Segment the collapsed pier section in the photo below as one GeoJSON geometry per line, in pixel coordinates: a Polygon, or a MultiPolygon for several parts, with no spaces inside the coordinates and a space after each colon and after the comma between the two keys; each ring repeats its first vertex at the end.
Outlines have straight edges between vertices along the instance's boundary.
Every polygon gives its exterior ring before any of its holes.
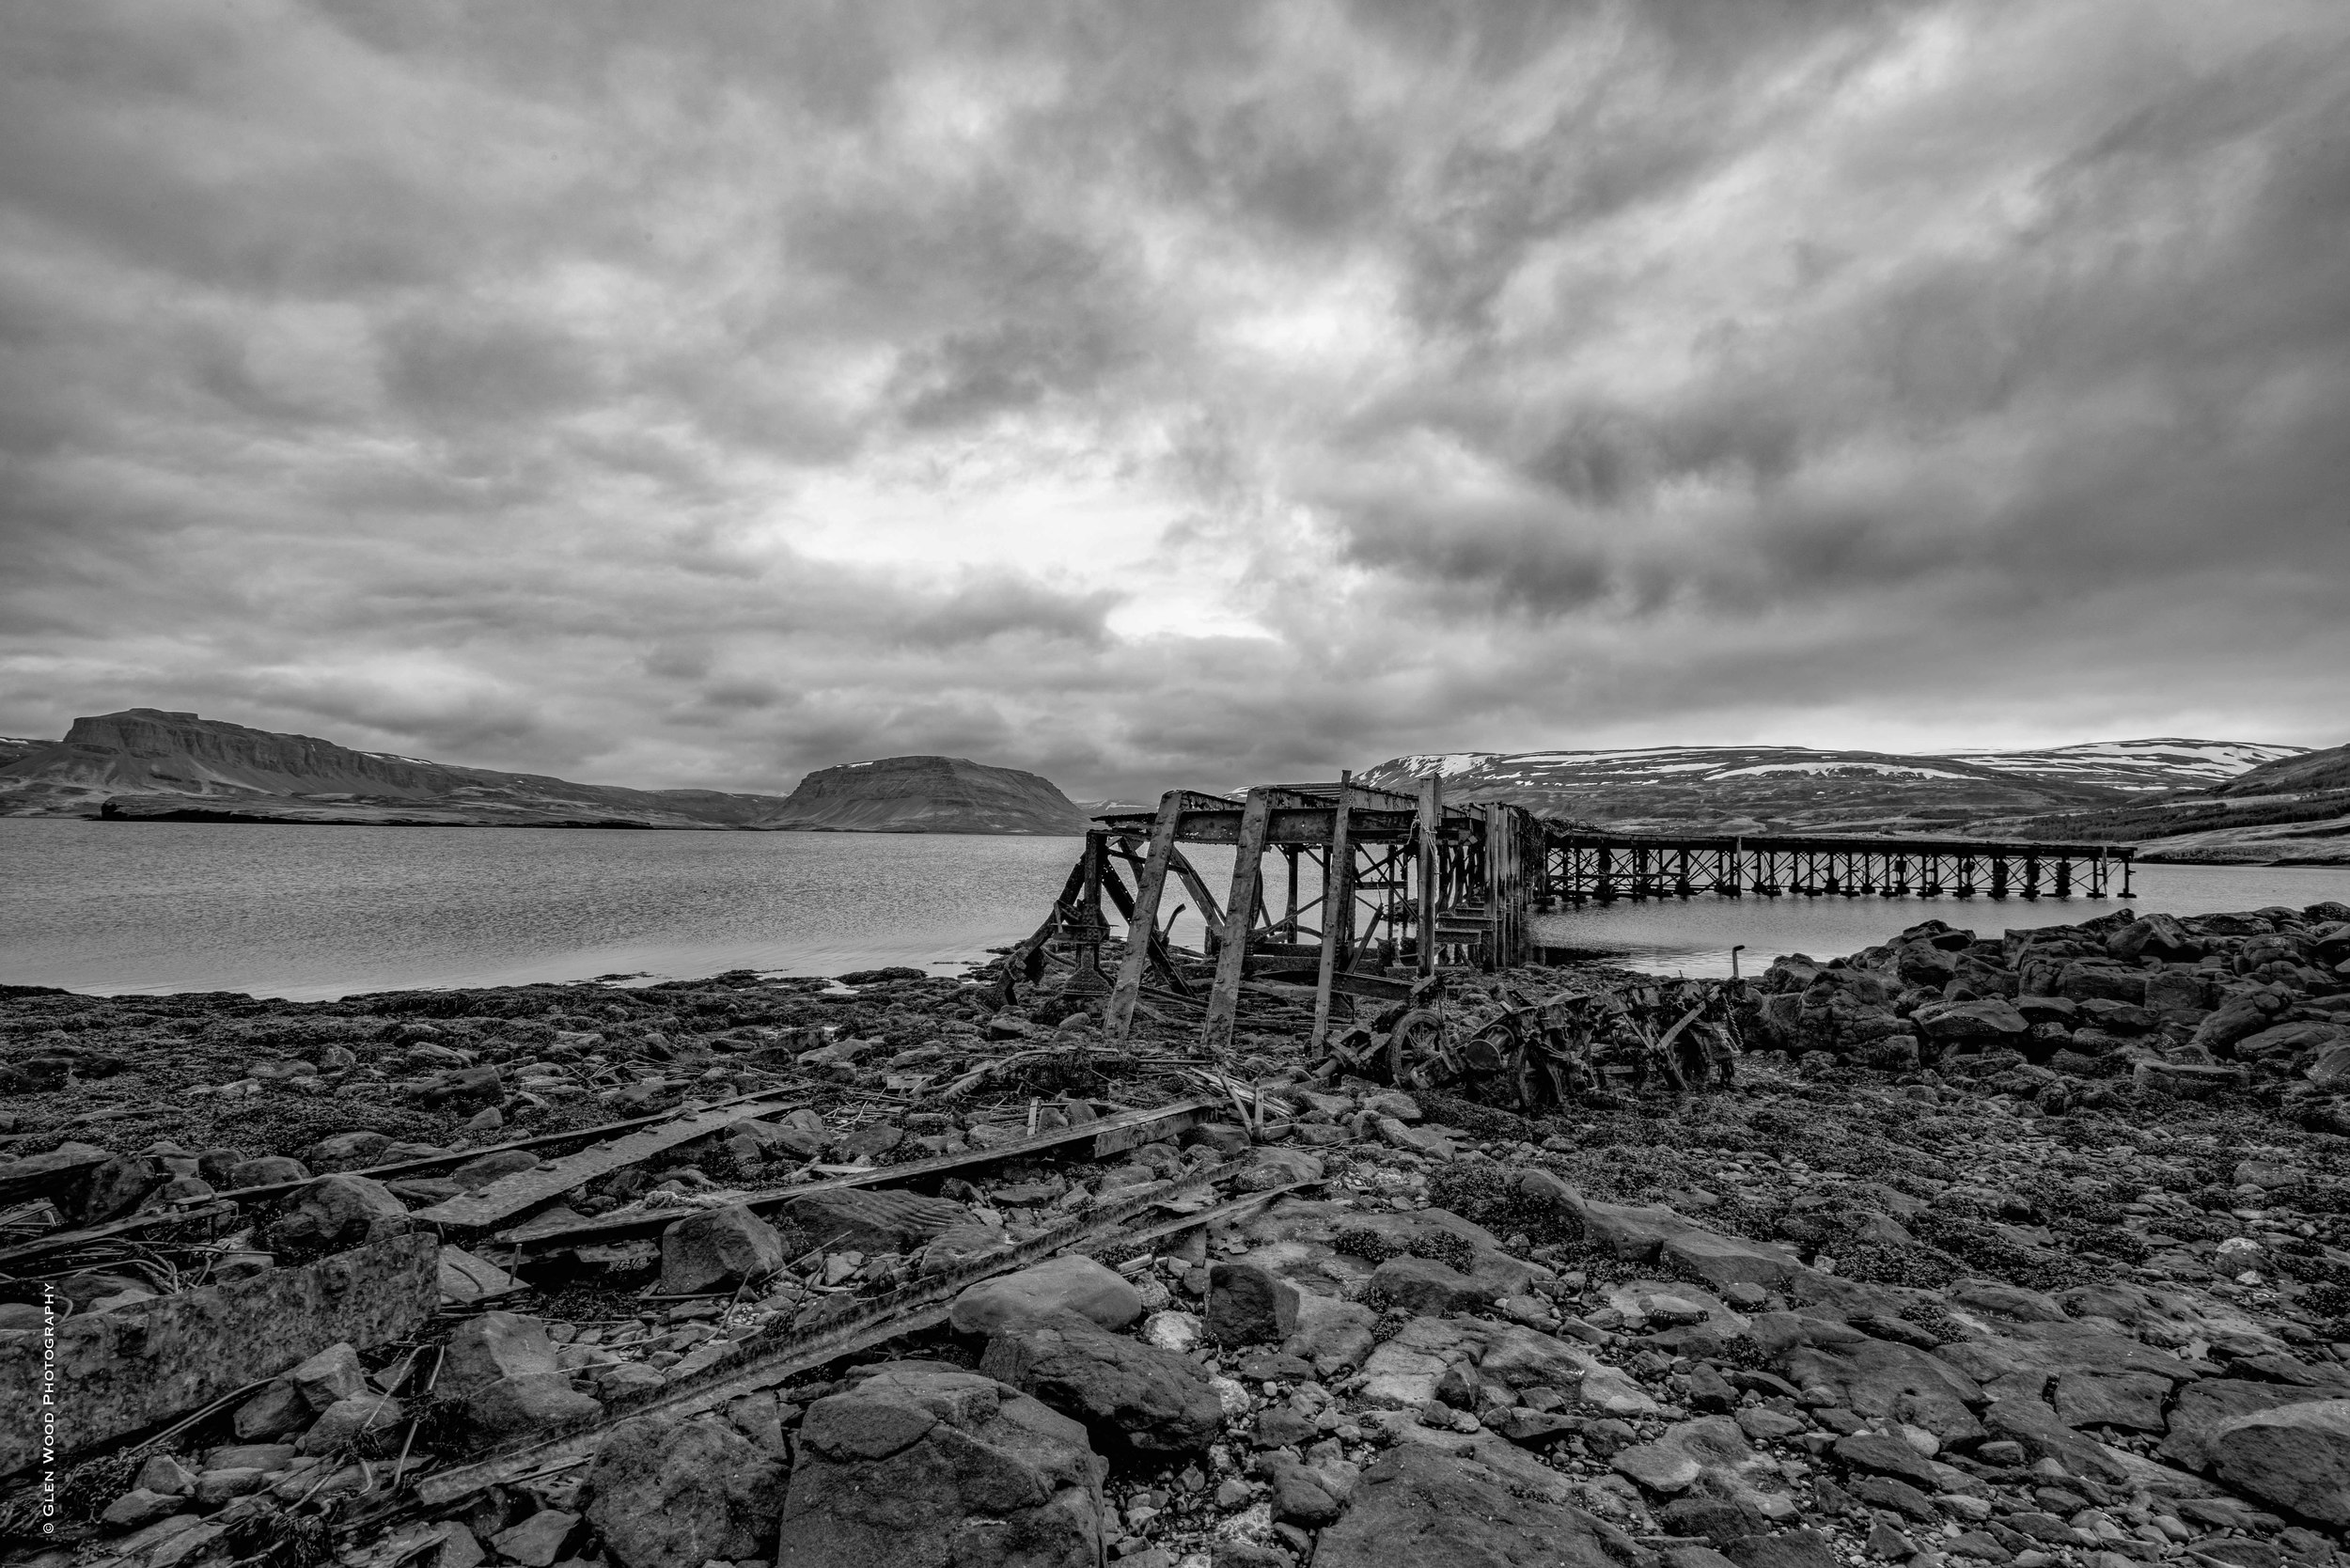
{"type": "Polygon", "coordinates": [[[1505,802],[1448,802],[1440,777],[1422,779],[1415,794],[1360,785],[1345,775],[1336,782],[1258,786],[1238,798],[1183,789],[1166,792],[1156,810],[1103,812],[1052,913],[1020,951],[1041,966],[1048,942],[1069,950],[1076,970],[1064,994],[1102,997],[1108,1034],[1123,1041],[1146,989],[1168,1001],[1204,1008],[1200,1044],[1215,1057],[1230,1047],[1243,983],[1312,987],[1314,1049],[1357,996],[1393,1004],[1442,965],[1514,968],[1531,958],[1530,917],[1540,910],[1619,900],[1716,895],[2079,897],[2130,896],[2128,846],[1906,839],[1678,837],[1592,834],[1505,802]],[[1212,976],[1185,972],[1167,936],[1170,881],[1202,919],[1212,976]],[[1183,852],[1183,845],[1230,845],[1233,867],[1222,898],[1183,852]],[[1105,897],[1128,930],[1114,977],[1103,969],[1103,949],[1112,935],[1105,897]]]}

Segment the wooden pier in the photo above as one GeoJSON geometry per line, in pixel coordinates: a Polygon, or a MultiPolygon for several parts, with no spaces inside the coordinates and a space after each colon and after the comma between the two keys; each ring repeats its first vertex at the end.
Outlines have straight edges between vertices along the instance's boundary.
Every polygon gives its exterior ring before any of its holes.
{"type": "Polygon", "coordinates": [[[1812,896],[2107,897],[2118,873],[2120,897],[2130,897],[2131,850],[2128,846],[1816,837],[1747,838],[1679,838],[1589,835],[1551,827],[1543,839],[1546,876],[1539,897],[1570,904],[1691,896],[1698,893],[1812,896]]]}
{"type": "Polygon", "coordinates": [[[1070,951],[1075,969],[1063,994],[1105,996],[1104,1022],[1111,1038],[1124,1040],[1146,987],[1207,1010],[1200,1043],[1214,1055],[1230,1046],[1241,987],[1254,977],[1312,986],[1315,1048],[1350,996],[1395,1002],[1443,964],[1510,967],[1528,961],[1533,913],[1590,902],[1699,896],[1786,896],[2129,897],[2130,847],[1889,838],[1598,836],[1503,802],[1449,803],[1438,778],[1423,779],[1415,794],[1364,787],[1344,776],[1336,782],[1260,786],[1238,798],[1179,789],[1164,794],[1156,810],[1104,812],[1051,915],[1019,952],[1039,964],[1048,940],[1070,951]],[[1165,936],[1170,881],[1203,921],[1214,973],[1202,999],[1165,936]],[[1182,851],[1185,844],[1231,845],[1234,867],[1222,899],[1182,851]],[[1102,969],[1103,948],[1112,934],[1104,897],[1128,932],[1114,977],[1102,969]]]}

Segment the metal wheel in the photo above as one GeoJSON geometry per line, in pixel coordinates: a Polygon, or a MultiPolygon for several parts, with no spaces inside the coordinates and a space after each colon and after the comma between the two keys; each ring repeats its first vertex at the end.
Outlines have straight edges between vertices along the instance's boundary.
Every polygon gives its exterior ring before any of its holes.
{"type": "Polygon", "coordinates": [[[1385,1053],[1390,1082],[1400,1089],[1437,1089],[1458,1081],[1462,1066],[1444,1044],[1441,1016],[1433,1010],[1419,1009],[1406,1012],[1388,1031],[1385,1053]]]}

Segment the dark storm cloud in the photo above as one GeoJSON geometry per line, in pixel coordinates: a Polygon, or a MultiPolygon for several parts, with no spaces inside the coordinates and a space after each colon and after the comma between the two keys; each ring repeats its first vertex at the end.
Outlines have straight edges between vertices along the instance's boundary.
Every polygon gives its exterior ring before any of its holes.
{"type": "Polygon", "coordinates": [[[279,4],[0,8],[0,729],[55,734],[76,713],[150,703],[461,761],[644,783],[778,789],[808,766],[932,750],[1041,766],[1082,796],[1320,773],[1405,750],[1749,738],[1919,746],[2185,732],[2334,743],[2350,533],[2350,15],[2330,1],[1668,0],[790,7],[279,4]]]}

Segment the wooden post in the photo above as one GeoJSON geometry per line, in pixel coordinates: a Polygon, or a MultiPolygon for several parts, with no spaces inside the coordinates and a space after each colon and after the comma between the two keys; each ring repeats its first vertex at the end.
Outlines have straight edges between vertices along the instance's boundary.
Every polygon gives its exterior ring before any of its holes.
{"type": "Polygon", "coordinates": [[[1442,794],[1440,776],[1433,775],[1421,781],[1418,807],[1418,972],[1423,978],[1435,973],[1436,880],[1438,865],[1438,839],[1442,826],[1442,794]]]}
{"type": "Polygon", "coordinates": [[[1342,770],[1325,867],[1322,942],[1317,973],[1314,1016],[1308,1052],[1318,1052],[1325,1042],[1329,1023],[1335,973],[1349,956],[1344,949],[1353,940],[1355,894],[1351,828],[1351,770],[1342,770]]]}
{"type": "Polygon", "coordinates": [[[1203,1049],[1219,1062],[1230,1044],[1251,928],[1259,898],[1261,857],[1269,823],[1271,797],[1262,788],[1247,791],[1237,841],[1231,885],[1224,918],[1224,931],[1201,1038],[1203,1049]]]}
{"type": "Polygon", "coordinates": [[[1075,909],[1064,926],[1064,934],[1076,948],[1075,971],[1062,988],[1065,996],[1109,996],[1113,984],[1100,970],[1101,947],[1110,933],[1101,910],[1104,863],[1107,853],[1107,831],[1097,829],[1088,831],[1083,887],[1075,909]]]}
{"type": "Polygon", "coordinates": [[[1137,880],[1135,912],[1129,922],[1126,949],[1107,1011],[1106,1025],[1111,1039],[1120,1041],[1127,1039],[1152,946],[1156,938],[1156,923],[1162,895],[1174,849],[1174,841],[1181,812],[1181,792],[1171,790],[1164,794],[1152,834],[1147,858],[1137,880]]]}

